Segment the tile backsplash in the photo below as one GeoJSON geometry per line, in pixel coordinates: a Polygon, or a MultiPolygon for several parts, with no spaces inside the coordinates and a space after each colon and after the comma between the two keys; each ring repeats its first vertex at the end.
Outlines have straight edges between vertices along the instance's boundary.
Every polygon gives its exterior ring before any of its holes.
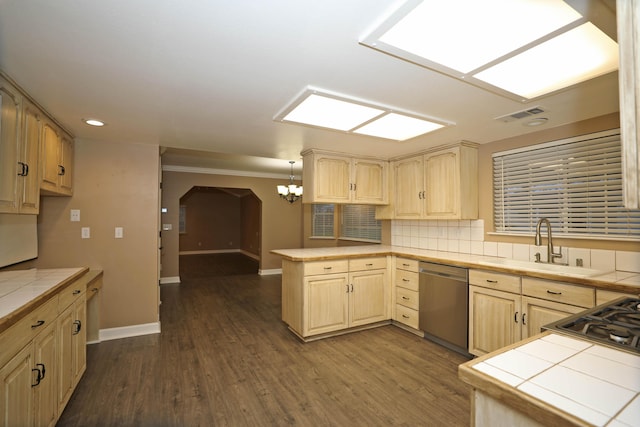
{"type": "MultiPolygon", "coordinates": [[[[494,256],[525,261],[535,261],[535,253],[540,253],[541,259],[545,261],[547,256],[546,237],[543,241],[543,246],[535,246],[532,239],[532,244],[522,244],[484,241],[484,220],[391,220],[392,245],[404,247],[444,251],[449,252],[494,256]]],[[[556,251],[560,250],[564,256],[558,261],[574,266],[581,262],[584,267],[602,270],[616,270],[640,273],[640,252],[563,247],[553,245],[556,251]]]]}

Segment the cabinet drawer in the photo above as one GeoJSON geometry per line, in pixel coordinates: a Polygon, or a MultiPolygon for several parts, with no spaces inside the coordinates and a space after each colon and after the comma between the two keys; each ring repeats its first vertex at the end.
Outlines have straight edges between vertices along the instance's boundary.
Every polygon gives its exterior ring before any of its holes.
{"type": "Polygon", "coordinates": [[[415,291],[418,291],[419,287],[419,273],[402,270],[396,270],[396,275],[395,282],[396,286],[408,289],[415,291]]]}
{"type": "Polygon", "coordinates": [[[56,295],[3,332],[0,337],[0,366],[4,365],[9,359],[28,343],[41,331],[54,322],[58,314],[58,297],[56,295]]]}
{"type": "Polygon", "coordinates": [[[521,281],[520,277],[511,275],[481,270],[470,269],[469,272],[469,284],[513,293],[521,293],[521,281]]]}
{"type": "Polygon", "coordinates": [[[522,281],[522,294],[548,300],[569,304],[586,308],[590,308],[594,306],[595,298],[595,290],[591,288],[556,282],[525,277],[522,281]]]}
{"type": "Polygon", "coordinates": [[[348,260],[329,260],[323,261],[304,262],[304,276],[338,273],[343,273],[348,271],[348,260]]]}
{"type": "Polygon", "coordinates": [[[387,262],[386,257],[377,257],[373,258],[358,258],[349,260],[349,271],[363,271],[377,269],[385,269],[387,266],[387,262]]]}
{"type": "Polygon", "coordinates": [[[395,268],[410,271],[416,272],[416,274],[419,270],[419,262],[416,260],[407,259],[403,258],[396,258],[396,263],[395,268]]]}
{"type": "Polygon", "coordinates": [[[410,290],[398,287],[396,289],[396,303],[415,310],[419,310],[419,292],[410,290]]]}
{"type": "Polygon", "coordinates": [[[419,312],[417,311],[398,304],[396,304],[396,314],[395,319],[400,322],[417,330],[419,326],[418,322],[418,318],[419,312]]]}
{"type": "Polygon", "coordinates": [[[81,280],[77,280],[70,285],[63,289],[59,294],[59,303],[58,305],[60,313],[77,300],[83,292],[86,292],[86,283],[81,280]]]}

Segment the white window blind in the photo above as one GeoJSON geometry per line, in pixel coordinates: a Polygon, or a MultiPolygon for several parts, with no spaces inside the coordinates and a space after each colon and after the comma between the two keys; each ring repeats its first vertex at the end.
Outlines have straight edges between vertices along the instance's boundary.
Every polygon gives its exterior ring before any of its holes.
{"type": "Polygon", "coordinates": [[[334,237],[334,204],[314,204],[312,214],[312,237],[334,237]]]}
{"type": "Polygon", "coordinates": [[[381,222],[375,219],[375,206],[369,205],[342,205],[341,237],[353,239],[377,242],[381,242],[381,222]]]}
{"type": "Polygon", "coordinates": [[[493,154],[494,214],[495,232],[514,233],[533,233],[538,219],[545,217],[551,221],[554,234],[608,238],[627,238],[638,239],[640,235],[640,211],[623,208],[621,150],[620,133],[619,129],[527,147],[500,153],[493,154]]]}

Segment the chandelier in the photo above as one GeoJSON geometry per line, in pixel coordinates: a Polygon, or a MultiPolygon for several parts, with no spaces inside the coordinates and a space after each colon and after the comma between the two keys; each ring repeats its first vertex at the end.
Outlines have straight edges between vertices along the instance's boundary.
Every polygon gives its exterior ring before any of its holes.
{"type": "Polygon", "coordinates": [[[293,181],[294,179],[293,171],[293,167],[294,161],[288,161],[291,165],[290,181],[288,185],[278,185],[277,189],[279,196],[291,203],[293,203],[301,197],[303,192],[303,187],[295,185],[293,181]]]}

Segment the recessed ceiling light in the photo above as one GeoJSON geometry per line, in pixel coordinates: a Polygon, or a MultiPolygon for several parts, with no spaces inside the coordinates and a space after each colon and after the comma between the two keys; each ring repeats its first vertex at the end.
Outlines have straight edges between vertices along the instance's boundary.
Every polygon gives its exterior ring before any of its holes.
{"type": "Polygon", "coordinates": [[[89,125],[97,127],[101,127],[105,125],[105,124],[103,121],[95,119],[83,119],[84,122],[89,125]]]}
{"type": "Polygon", "coordinates": [[[453,1],[431,0],[407,0],[376,28],[360,40],[362,44],[422,66],[429,68],[513,99],[532,98],[617,70],[617,44],[609,37],[589,23],[596,31],[583,29],[573,32],[588,23],[587,19],[562,0],[535,1],[531,0],[459,0],[453,1]],[[558,75],[548,69],[550,65],[558,65],[559,62],[570,62],[581,71],[580,77],[573,79],[558,75]],[[570,33],[574,33],[566,39],[597,50],[578,49],[558,42],[557,46],[565,50],[560,53],[548,51],[545,45],[570,33]],[[548,80],[555,75],[556,81],[546,81],[543,87],[521,89],[514,81],[526,83],[548,80]],[[506,84],[497,77],[498,73],[512,77],[506,84]],[[594,57],[601,60],[600,67],[592,69],[594,57]],[[560,61],[570,56],[572,61],[560,61]],[[513,72],[516,62],[520,68],[513,72]],[[585,41],[576,41],[583,36],[585,41]]]}
{"type": "Polygon", "coordinates": [[[422,116],[411,113],[405,113],[396,109],[309,87],[288,106],[274,117],[275,121],[289,122],[371,136],[402,141],[421,135],[454,123],[422,116]]]}

